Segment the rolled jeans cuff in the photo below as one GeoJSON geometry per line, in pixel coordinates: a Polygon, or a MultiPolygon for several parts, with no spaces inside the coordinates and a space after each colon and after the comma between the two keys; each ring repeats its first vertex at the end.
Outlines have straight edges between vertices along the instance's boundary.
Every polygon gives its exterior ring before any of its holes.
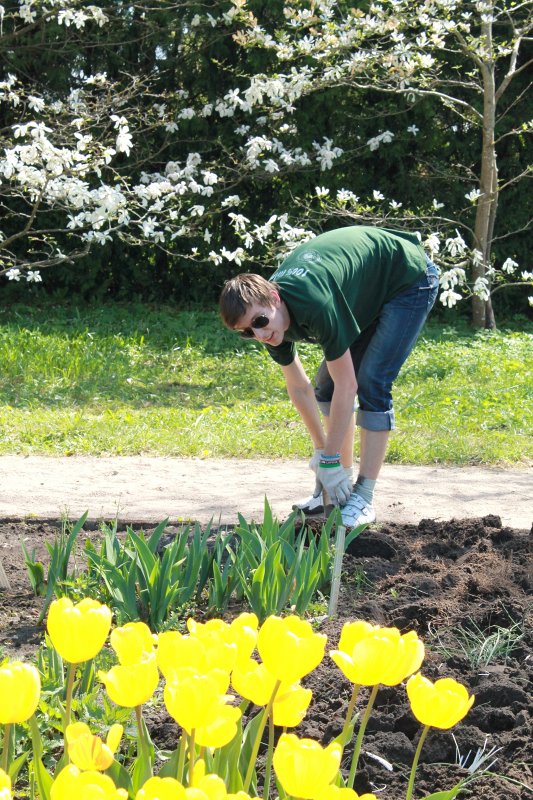
{"type": "MultiPolygon", "coordinates": [[[[317,400],[317,405],[320,411],[324,416],[329,417],[331,408],[331,401],[325,401],[317,400]]],[[[357,405],[354,401],[353,412],[355,413],[357,409],[357,405]]]]}
{"type": "Polygon", "coordinates": [[[395,426],[394,410],[393,409],[382,412],[375,412],[359,409],[357,413],[356,424],[360,427],[367,430],[374,431],[394,430],[395,426]]]}

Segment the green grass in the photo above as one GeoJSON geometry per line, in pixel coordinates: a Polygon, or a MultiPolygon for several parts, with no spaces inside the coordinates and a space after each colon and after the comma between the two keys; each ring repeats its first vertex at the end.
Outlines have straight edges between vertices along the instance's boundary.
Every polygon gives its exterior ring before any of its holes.
{"type": "MultiPolygon", "coordinates": [[[[0,454],[143,454],[176,456],[305,457],[310,449],[307,433],[287,398],[282,374],[260,345],[242,340],[221,326],[216,311],[180,311],[167,308],[112,304],[95,308],[17,307],[0,311],[0,454]]],[[[429,325],[403,369],[394,389],[398,428],[391,438],[387,461],[399,463],[500,464],[533,464],[533,332],[480,332],[429,325]]],[[[307,344],[298,349],[311,378],[320,361],[320,348],[307,344]]]]}

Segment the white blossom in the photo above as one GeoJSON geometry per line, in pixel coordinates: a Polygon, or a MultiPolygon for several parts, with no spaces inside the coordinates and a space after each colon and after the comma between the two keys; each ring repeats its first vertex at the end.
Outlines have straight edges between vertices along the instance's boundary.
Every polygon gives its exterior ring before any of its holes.
{"type": "Polygon", "coordinates": [[[441,293],[440,298],[441,303],[449,308],[451,308],[456,305],[457,302],[462,299],[462,295],[450,289],[451,290],[446,290],[441,293]]]}
{"type": "Polygon", "coordinates": [[[42,111],[45,107],[45,103],[42,98],[31,95],[28,98],[28,104],[30,109],[38,113],[42,111]]]}
{"type": "Polygon", "coordinates": [[[37,270],[28,270],[26,274],[26,280],[29,282],[33,282],[35,283],[42,282],[42,278],[40,272],[37,270]]]}
{"type": "Polygon", "coordinates": [[[441,203],[434,198],[432,202],[432,206],[434,210],[438,210],[443,207],[444,207],[444,203],[441,203]]]}
{"type": "Polygon", "coordinates": [[[8,280],[12,281],[19,282],[21,277],[21,273],[20,269],[16,268],[12,268],[5,273],[8,280]]]}
{"type": "Polygon", "coordinates": [[[277,163],[272,159],[266,159],[263,163],[264,168],[266,172],[271,173],[278,172],[281,170],[280,169],[277,163]]]}
{"type": "Polygon", "coordinates": [[[339,147],[333,147],[331,139],[325,137],[322,144],[315,141],[312,144],[317,153],[317,159],[320,164],[321,170],[331,169],[334,160],[343,154],[343,150],[339,147]]]}
{"type": "Polygon", "coordinates": [[[516,267],[518,267],[518,263],[509,257],[508,257],[502,265],[501,269],[504,273],[511,274],[515,272],[516,267]]]}
{"type": "Polygon", "coordinates": [[[390,131],[387,130],[368,140],[367,144],[370,150],[374,151],[378,149],[381,143],[390,143],[394,137],[394,134],[390,131]]]}
{"type": "Polygon", "coordinates": [[[355,203],[359,202],[359,197],[355,195],[352,191],[344,189],[337,190],[337,198],[338,202],[345,203],[350,202],[355,203]]]}
{"type": "Polygon", "coordinates": [[[456,229],[456,237],[446,239],[445,247],[452,257],[459,256],[465,253],[466,248],[466,244],[461,236],[456,229]]]}
{"type": "Polygon", "coordinates": [[[473,190],[466,194],[465,193],[465,198],[471,202],[472,203],[476,203],[478,199],[481,195],[481,193],[479,189],[473,189],[473,190]]]}
{"type": "Polygon", "coordinates": [[[376,201],[380,201],[386,198],[380,190],[373,190],[373,199],[376,201]]]}
{"type": "Polygon", "coordinates": [[[415,136],[416,136],[419,131],[419,128],[415,125],[414,124],[412,125],[407,127],[407,131],[415,136]]]}
{"type": "Polygon", "coordinates": [[[251,222],[248,218],[241,214],[236,214],[230,211],[229,216],[236,231],[245,231],[247,225],[251,222]]]}
{"type": "Polygon", "coordinates": [[[442,273],[439,280],[440,285],[444,289],[450,289],[459,286],[464,286],[466,283],[466,273],[464,269],[459,267],[455,267],[442,273]]]}
{"type": "Polygon", "coordinates": [[[36,11],[32,10],[33,0],[28,0],[28,2],[21,2],[18,13],[22,20],[27,23],[31,23],[35,20],[37,15],[36,11]]]}
{"type": "Polygon", "coordinates": [[[241,203],[241,199],[240,199],[239,195],[230,195],[224,199],[221,204],[222,207],[237,206],[241,203]]]}
{"type": "Polygon", "coordinates": [[[475,248],[472,252],[472,262],[474,266],[479,266],[483,264],[484,262],[484,258],[482,252],[476,249],[475,248]]]}
{"type": "Polygon", "coordinates": [[[473,292],[483,300],[488,300],[490,296],[489,283],[487,278],[479,276],[476,280],[473,287],[473,292]]]}
{"type": "Polygon", "coordinates": [[[438,253],[440,249],[440,241],[439,237],[437,233],[432,233],[425,239],[424,245],[429,249],[432,254],[438,253]]]}
{"type": "Polygon", "coordinates": [[[132,137],[130,133],[127,124],[126,126],[121,127],[117,136],[116,141],[116,147],[118,152],[124,152],[128,156],[130,155],[130,151],[132,146],[132,137]]]}
{"type": "Polygon", "coordinates": [[[317,186],[316,188],[315,186],[315,193],[317,197],[326,197],[330,194],[330,190],[328,188],[324,187],[317,186]]]}

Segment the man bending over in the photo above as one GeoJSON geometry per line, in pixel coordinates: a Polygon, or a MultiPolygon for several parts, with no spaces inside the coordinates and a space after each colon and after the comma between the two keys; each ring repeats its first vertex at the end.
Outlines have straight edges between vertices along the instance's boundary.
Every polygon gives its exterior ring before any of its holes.
{"type": "Polygon", "coordinates": [[[294,506],[308,514],[324,512],[324,489],[334,504],[342,507],[343,524],[353,527],[376,520],[372,495],[385,456],[389,434],[394,427],[392,385],[412,349],[437,296],[438,271],[425,254],[415,234],[368,226],[351,226],[324,233],[295,249],[268,280],[256,274],[243,273],[226,282],[220,297],[220,310],[224,324],[246,338],[253,338],[265,345],[272,358],[282,367],[290,397],[308,430],[315,449],[310,465],[316,476],[314,495],[294,506]],[[313,387],[298,357],[295,342],[302,340],[319,344],[325,354],[313,387]],[[359,475],[353,485],[354,408],[356,395],[358,402],[356,421],[360,438],[359,475]],[[319,411],[324,415],[324,430],[319,411]]]}

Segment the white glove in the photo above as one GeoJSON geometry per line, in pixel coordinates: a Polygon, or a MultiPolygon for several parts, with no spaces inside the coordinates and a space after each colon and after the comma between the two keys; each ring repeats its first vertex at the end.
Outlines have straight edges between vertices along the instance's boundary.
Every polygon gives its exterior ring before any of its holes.
{"type": "Polygon", "coordinates": [[[352,482],[349,475],[340,462],[340,455],[328,456],[322,455],[320,461],[317,471],[317,478],[323,488],[328,494],[333,504],[343,506],[348,500],[352,492],[352,482]]]}
{"type": "Polygon", "coordinates": [[[314,491],[313,492],[313,497],[317,497],[321,493],[322,489],[322,485],[318,479],[317,474],[318,469],[320,464],[320,460],[323,453],[323,450],[319,448],[315,448],[312,456],[309,462],[309,467],[314,473],[316,478],[314,491]]]}

